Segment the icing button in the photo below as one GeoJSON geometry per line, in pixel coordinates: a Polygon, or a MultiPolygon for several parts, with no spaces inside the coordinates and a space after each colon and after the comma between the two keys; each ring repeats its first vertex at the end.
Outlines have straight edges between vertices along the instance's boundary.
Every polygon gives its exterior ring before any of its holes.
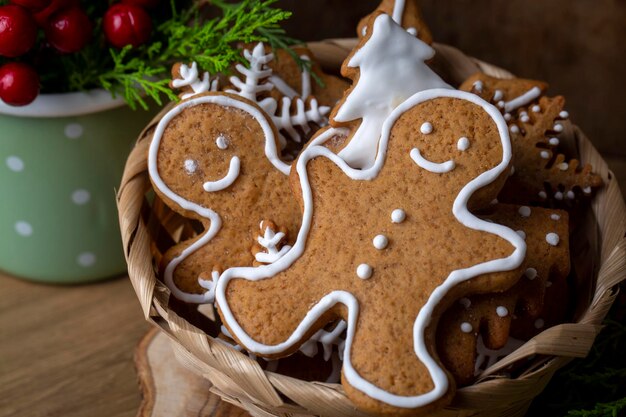
{"type": "Polygon", "coordinates": [[[372,275],[373,271],[372,267],[367,264],[360,264],[357,268],[356,272],[358,277],[365,280],[365,279],[369,279],[372,275]]]}
{"type": "Polygon", "coordinates": [[[392,211],[391,215],[391,219],[393,223],[402,223],[406,218],[406,214],[404,210],[400,209],[396,209],[392,211]]]}
{"type": "Polygon", "coordinates": [[[384,235],[378,235],[374,237],[373,242],[374,247],[379,250],[385,249],[388,245],[389,242],[387,237],[384,235]]]}

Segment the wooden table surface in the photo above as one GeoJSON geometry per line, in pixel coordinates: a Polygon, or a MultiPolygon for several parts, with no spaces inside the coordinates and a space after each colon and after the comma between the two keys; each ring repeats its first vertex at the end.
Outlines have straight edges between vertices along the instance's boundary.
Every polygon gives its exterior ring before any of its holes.
{"type": "Polygon", "coordinates": [[[124,277],[89,285],[71,286],[54,286],[30,283],[0,273],[0,416],[31,417],[100,417],[129,417],[137,414],[141,399],[133,362],[133,354],[136,345],[149,328],[128,278],[124,277]]]}
{"type": "MultiPolygon", "coordinates": [[[[126,276],[93,284],[74,286],[56,286],[37,284],[0,274],[0,417],[58,417],[127,417],[136,415],[141,401],[133,359],[134,348],[149,328],[143,316],[134,292],[126,276]]],[[[625,192],[626,182],[626,158],[607,158],[625,192]]]]}

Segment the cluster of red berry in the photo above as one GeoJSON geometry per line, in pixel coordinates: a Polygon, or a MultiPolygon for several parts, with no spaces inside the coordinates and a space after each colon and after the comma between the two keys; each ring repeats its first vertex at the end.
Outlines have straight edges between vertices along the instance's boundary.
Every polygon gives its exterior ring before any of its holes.
{"type": "MultiPolygon", "coordinates": [[[[83,49],[92,39],[94,26],[90,18],[81,6],[79,0],[11,0],[11,4],[0,7],[0,56],[8,58],[16,58],[26,54],[34,48],[40,28],[45,35],[44,47],[51,47],[63,54],[75,53],[83,49]]],[[[152,29],[152,20],[146,10],[158,5],[159,0],[122,0],[108,8],[104,16],[102,25],[106,41],[113,47],[120,48],[129,45],[136,47],[149,41],[152,29]]],[[[0,99],[10,105],[19,106],[31,103],[39,93],[39,77],[33,66],[21,61],[15,61],[0,66],[0,99]]]]}

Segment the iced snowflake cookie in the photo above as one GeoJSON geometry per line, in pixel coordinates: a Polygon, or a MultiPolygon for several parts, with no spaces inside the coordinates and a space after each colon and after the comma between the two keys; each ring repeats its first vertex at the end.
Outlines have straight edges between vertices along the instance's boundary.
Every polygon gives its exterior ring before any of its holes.
{"type": "Polygon", "coordinates": [[[431,44],[433,40],[430,30],[424,20],[418,4],[417,0],[382,0],[379,5],[373,13],[361,19],[357,27],[357,33],[360,38],[365,36],[367,32],[367,22],[370,17],[381,12],[385,13],[391,16],[397,24],[401,25],[405,29],[411,34],[416,36],[427,44],[431,44]]]}
{"type": "Polygon", "coordinates": [[[438,351],[443,362],[453,375],[459,385],[472,383],[479,374],[498,359],[507,355],[522,344],[521,339],[526,340],[562,318],[563,309],[554,309],[555,306],[567,306],[567,298],[545,302],[548,292],[566,295],[562,290],[567,288],[566,279],[570,271],[568,217],[566,211],[524,206],[494,205],[484,219],[503,224],[515,230],[525,239],[527,247],[526,258],[518,270],[521,277],[517,284],[505,292],[470,296],[462,298],[443,314],[438,326],[437,335],[438,351]],[[526,331],[530,324],[535,333],[526,331]]]}
{"type": "Polygon", "coordinates": [[[254,268],[231,268],[222,273],[216,289],[217,308],[231,336],[248,351],[270,358],[284,357],[298,350],[329,323],[344,320],[347,328],[343,354],[342,383],[348,395],[359,408],[379,414],[422,414],[448,403],[454,392],[454,381],[437,360],[434,342],[434,325],[447,304],[467,293],[505,291],[520,279],[515,269],[523,262],[525,242],[513,229],[478,218],[467,207],[487,207],[497,194],[510,169],[511,149],[506,123],[497,109],[473,94],[451,89],[423,63],[434,54],[429,46],[396,24],[388,15],[380,14],[368,21],[368,32],[345,62],[343,70],[356,83],[333,111],[334,122],[344,127],[323,129],[299,156],[290,178],[303,211],[302,225],[292,248],[274,263],[254,268]],[[338,154],[323,145],[331,142],[338,154]]]}
{"type": "Polygon", "coordinates": [[[548,85],[539,81],[519,79],[497,79],[481,74],[476,74],[464,82],[460,89],[473,92],[495,105],[501,110],[509,126],[512,138],[514,161],[514,169],[498,200],[503,202],[521,204],[535,204],[564,206],[568,202],[584,197],[590,197],[594,189],[602,185],[602,179],[592,172],[592,165],[581,166],[578,160],[567,158],[561,151],[560,142],[565,131],[569,114],[564,110],[565,100],[560,96],[550,98],[545,96],[548,85]]]}

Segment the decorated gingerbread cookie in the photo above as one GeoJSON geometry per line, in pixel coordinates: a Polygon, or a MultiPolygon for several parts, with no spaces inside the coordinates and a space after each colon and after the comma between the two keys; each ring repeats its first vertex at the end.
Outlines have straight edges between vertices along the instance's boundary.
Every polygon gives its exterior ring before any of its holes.
{"type": "Polygon", "coordinates": [[[394,19],[394,21],[405,29],[411,34],[416,36],[427,44],[431,44],[433,40],[430,30],[424,20],[418,4],[417,0],[382,0],[379,5],[373,13],[361,19],[357,27],[357,33],[360,39],[367,35],[367,23],[370,17],[381,12],[388,14],[394,19]]]}
{"type": "MultiPolygon", "coordinates": [[[[568,216],[566,211],[524,206],[497,205],[483,218],[509,226],[525,239],[527,246],[526,258],[518,270],[521,278],[515,286],[505,292],[471,296],[462,298],[443,314],[438,326],[437,334],[438,350],[442,361],[460,386],[469,384],[485,369],[499,358],[507,355],[521,345],[521,339],[526,340],[534,335],[520,330],[529,324],[537,333],[547,327],[548,321],[543,314],[547,312],[545,298],[548,291],[554,292],[564,286],[570,269],[568,235],[568,216]]],[[[554,303],[566,306],[566,298],[554,303]]],[[[551,316],[549,323],[554,325],[556,318],[551,316]]]]}
{"type": "Polygon", "coordinates": [[[591,165],[587,164],[582,167],[577,159],[569,158],[560,152],[560,142],[567,126],[568,112],[564,110],[565,100],[560,96],[550,98],[545,96],[548,85],[539,81],[519,79],[498,79],[481,74],[476,74],[466,80],[460,88],[474,93],[489,101],[500,109],[508,123],[512,138],[515,169],[499,197],[499,201],[520,204],[533,204],[567,206],[579,198],[591,196],[594,189],[602,185],[601,177],[593,173],[591,165]]]}
{"type": "Polygon", "coordinates": [[[488,207],[507,176],[512,155],[507,126],[498,109],[472,94],[451,89],[423,63],[433,55],[429,46],[393,22],[390,16],[381,13],[369,20],[367,34],[347,60],[343,69],[356,82],[333,112],[333,122],[345,127],[324,129],[301,154],[291,172],[293,187],[303,210],[302,225],[291,250],[271,264],[255,268],[239,267],[226,270],[220,277],[215,294],[220,314],[232,337],[250,352],[272,358],[286,356],[298,350],[328,324],[344,319],[347,327],[343,356],[342,384],[355,404],[366,411],[389,414],[425,412],[448,402],[454,392],[454,382],[438,361],[434,342],[434,325],[447,304],[465,294],[508,290],[520,278],[515,269],[522,263],[526,247],[523,238],[509,227],[479,219],[467,207],[488,207]]]}
{"type": "Polygon", "coordinates": [[[272,74],[269,78],[269,82],[273,84],[274,88],[270,93],[275,99],[280,100],[280,95],[292,98],[299,97],[306,99],[310,96],[315,97],[320,106],[334,106],[341,98],[344,91],[350,86],[347,81],[339,77],[325,73],[317,62],[314,55],[307,47],[295,47],[291,50],[303,60],[309,61],[311,66],[310,70],[301,67],[287,50],[282,49],[274,51],[274,59],[268,63],[268,67],[272,69],[272,74]]]}
{"type": "MultiPolygon", "coordinates": [[[[286,162],[289,143],[302,143],[313,130],[327,124],[329,107],[321,106],[311,94],[316,88],[307,71],[302,72],[300,78],[300,93],[295,93],[290,85],[290,69],[297,65],[293,59],[287,64],[289,54],[283,52],[281,71],[287,76],[287,82],[270,67],[275,56],[260,43],[242,52],[249,65],[238,64],[234,69],[241,75],[232,75],[225,92],[219,92],[218,79],[200,71],[196,63],[174,65],[172,87],[178,89],[183,101],[163,117],[155,132],[149,154],[150,176],[156,191],[163,200],[178,213],[202,223],[204,231],[194,239],[182,242],[168,250],[162,260],[162,276],[176,297],[185,301],[199,303],[213,303],[214,287],[221,272],[229,267],[269,263],[283,255],[289,248],[285,237],[290,230],[294,236],[300,224],[300,212],[290,190],[288,178],[290,167],[286,162]],[[269,221],[257,237],[259,225],[267,216],[282,226],[282,230],[273,230],[274,224],[269,221]]],[[[320,72],[322,79],[339,88],[340,82],[320,72]]],[[[302,59],[309,59],[304,50],[302,59]]]]}
{"type": "Polygon", "coordinates": [[[212,302],[214,281],[225,268],[240,265],[252,265],[254,257],[250,252],[252,232],[258,229],[259,222],[268,214],[291,230],[298,230],[300,220],[298,208],[291,194],[288,180],[289,166],[278,157],[277,133],[268,117],[258,106],[240,97],[223,93],[201,93],[182,102],[165,115],[155,131],[149,152],[149,172],[155,191],[168,205],[183,216],[200,221],[205,230],[195,238],[172,247],[162,259],[162,275],[176,297],[189,302],[212,302]]]}

